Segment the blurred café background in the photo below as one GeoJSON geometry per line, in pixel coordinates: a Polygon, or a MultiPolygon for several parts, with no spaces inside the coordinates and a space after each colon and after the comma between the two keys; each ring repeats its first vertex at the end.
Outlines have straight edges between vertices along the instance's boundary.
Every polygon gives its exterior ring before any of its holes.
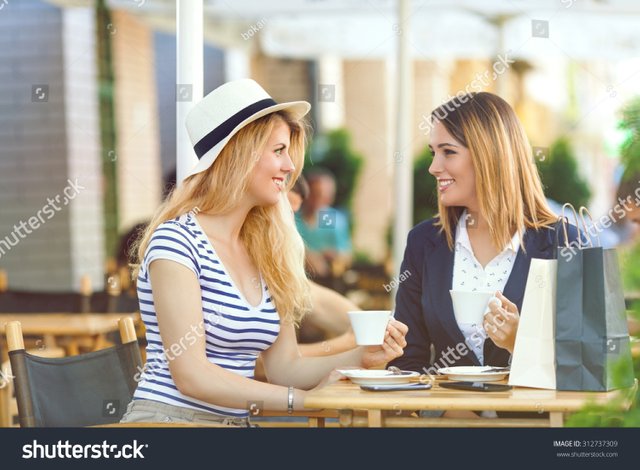
{"type": "MultiPolygon", "coordinates": [[[[0,308],[1,312],[134,312],[139,308],[125,255],[127,244],[150,217],[175,182],[177,172],[196,157],[183,146],[184,127],[179,118],[194,101],[226,81],[248,77],[257,80],[277,101],[306,100],[313,104],[310,120],[313,130],[305,171],[322,169],[335,177],[335,198],[330,206],[349,221],[350,254],[332,261],[326,284],[363,308],[390,308],[399,276],[399,262],[409,228],[437,212],[435,184],[427,169],[429,164],[427,119],[432,109],[461,92],[486,90],[499,94],[511,104],[525,125],[548,197],[554,206],[567,202],[587,206],[598,221],[615,207],[621,184],[634,191],[640,176],[640,4],[632,0],[441,1],[377,0],[215,0],[175,2],[171,0],[0,0],[0,308]],[[203,48],[202,83],[180,82],[178,57],[195,52],[179,37],[202,24],[203,48]]],[[[625,259],[633,259],[636,228],[625,214],[601,229],[603,244],[620,247],[625,259]]],[[[629,303],[640,289],[640,274],[627,262],[625,273],[629,303]]],[[[82,340],[70,349],[83,349],[82,340]]]]}

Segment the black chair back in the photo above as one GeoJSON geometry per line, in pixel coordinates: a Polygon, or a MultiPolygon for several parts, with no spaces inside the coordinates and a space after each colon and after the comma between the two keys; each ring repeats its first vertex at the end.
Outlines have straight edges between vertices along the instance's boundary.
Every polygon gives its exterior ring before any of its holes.
{"type": "Polygon", "coordinates": [[[14,382],[21,427],[74,427],[115,423],[120,420],[137,387],[136,376],[142,369],[142,362],[137,340],[98,351],[64,358],[44,358],[29,354],[23,349],[9,352],[14,382]]]}

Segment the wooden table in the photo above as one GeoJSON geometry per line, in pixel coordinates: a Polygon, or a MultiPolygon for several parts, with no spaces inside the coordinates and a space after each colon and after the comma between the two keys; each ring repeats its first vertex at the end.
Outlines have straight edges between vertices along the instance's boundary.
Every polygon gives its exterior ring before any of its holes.
{"type": "Polygon", "coordinates": [[[571,392],[515,387],[511,390],[503,392],[476,392],[447,389],[439,386],[440,381],[435,381],[432,390],[381,392],[370,392],[361,390],[359,386],[347,381],[341,381],[307,394],[304,405],[310,409],[338,410],[341,427],[522,427],[562,427],[567,414],[578,411],[589,402],[604,403],[621,392],[630,406],[634,390],[626,390],[606,392],[571,392]],[[415,410],[465,410],[482,411],[487,410],[517,412],[549,413],[549,419],[482,418],[478,419],[418,418],[408,415],[415,410]]]}
{"type": "Polygon", "coordinates": [[[102,349],[106,344],[105,335],[111,332],[118,331],[118,320],[128,316],[132,318],[135,322],[139,320],[139,314],[135,313],[129,314],[120,313],[116,314],[90,313],[81,314],[77,313],[6,313],[0,315],[0,335],[5,335],[5,324],[10,321],[20,321],[22,328],[23,336],[43,336],[42,348],[58,346],[58,341],[62,338],[66,339],[65,346],[68,355],[75,355],[79,353],[79,344],[84,339],[91,339],[92,350],[102,349]]]}
{"type": "Polygon", "coordinates": [[[117,423],[87,426],[91,428],[230,428],[230,426],[222,424],[214,423],[207,424],[195,423],[173,422],[134,422],[130,423],[117,423]]]}
{"type": "Polygon", "coordinates": [[[259,418],[280,417],[303,417],[307,419],[307,422],[298,421],[294,422],[290,421],[278,421],[258,420],[254,421],[261,427],[319,427],[323,428],[326,427],[326,418],[338,418],[338,412],[330,410],[308,410],[294,411],[290,413],[279,411],[264,410],[259,414],[259,418]]]}

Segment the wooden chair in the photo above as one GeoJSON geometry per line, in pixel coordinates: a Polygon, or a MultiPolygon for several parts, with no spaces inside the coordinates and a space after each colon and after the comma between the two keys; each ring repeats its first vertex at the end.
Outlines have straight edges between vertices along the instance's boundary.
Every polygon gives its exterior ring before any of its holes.
{"type": "Polygon", "coordinates": [[[6,270],[2,269],[0,269],[0,293],[5,293],[8,289],[8,278],[6,270]]]}
{"type": "Polygon", "coordinates": [[[20,322],[9,322],[6,326],[6,334],[21,427],[47,427],[84,426],[117,423],[121,418],[137,386],[135,376],[143,368],[135,332],[133,320],[127,317],[119,321],[122,344],[105,349],[76,356],[60,358],[42,358],[25,352],[20,322]]]}

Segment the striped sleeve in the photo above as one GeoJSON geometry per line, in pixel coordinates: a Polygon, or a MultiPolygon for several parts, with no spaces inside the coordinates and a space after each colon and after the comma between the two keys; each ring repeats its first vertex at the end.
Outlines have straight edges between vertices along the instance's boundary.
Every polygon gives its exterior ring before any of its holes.
{"type": "Polygon", "coordinates": [[[198,260],[198,254],[194,240],[186,229],[177,223],[171,222],[166,222],[158,226],[153,235],[146,250],[144,263],[146,272],[148,272],[149,267],[152,262],[159,259],[164,259],[173,261],[185,266],[191,270],[199,277],[200,273],[200,266],[198,260]]]}

